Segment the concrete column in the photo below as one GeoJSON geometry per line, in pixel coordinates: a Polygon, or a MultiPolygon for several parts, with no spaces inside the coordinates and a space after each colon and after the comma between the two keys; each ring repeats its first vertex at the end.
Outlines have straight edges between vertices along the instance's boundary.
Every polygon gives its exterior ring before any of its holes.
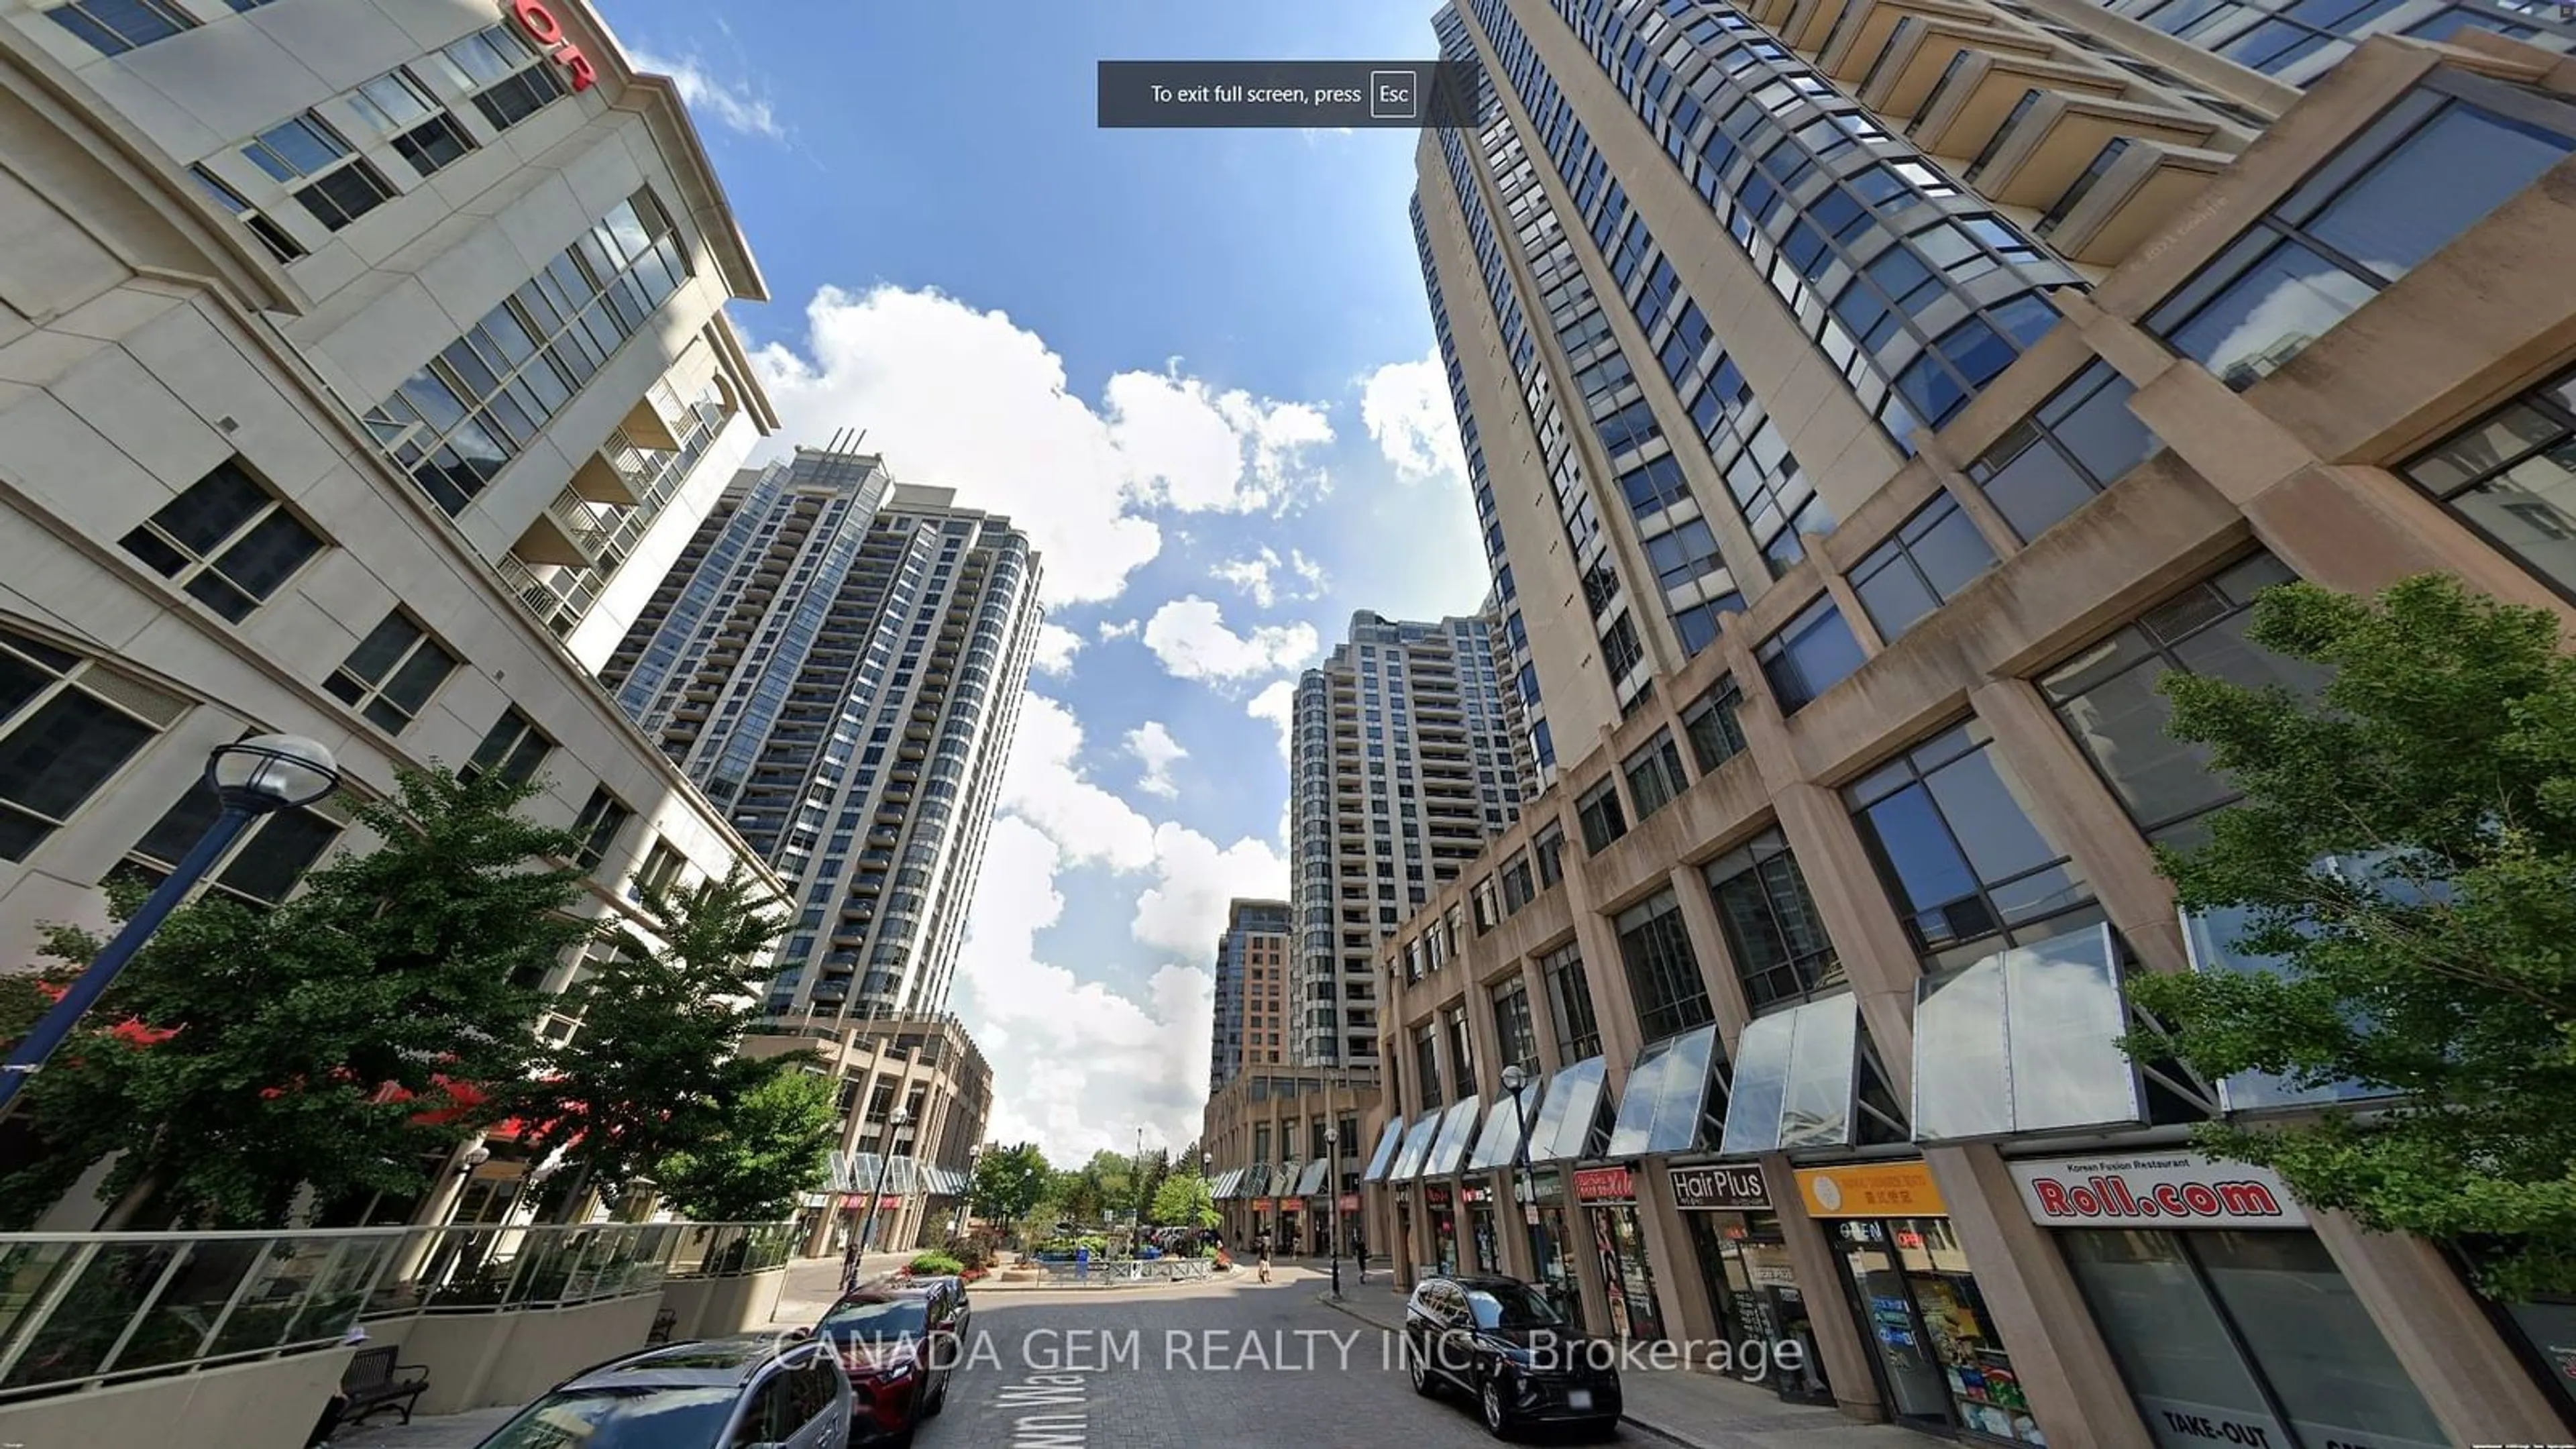
{"type": "MultiPolygon", "coordinates": [[[[1910,1094],[1912,1058],[1912,1010],[1921,973],[1913,943],[1907,935],[1838,792],[1820,786],[1802,783],[1783,785],[1773,794],[1777,817],[1850,984],[1866,1026],[1900,1101],[1910,1094]]],[[[1785,1202],[1797,1204],[1794,1192],[1785,1202]]]]}
{"type": "Polygon", "coordinates": [[[2189,969],[2171,885],[2158,874],[2145,839],[2032,683],[2016,679],[1995,681],[1971,691],[1969,698],[1976,715],[1994,735],[1988,753],[2007,789],[2045,839],[2070,854],[2115,927],[2151,969],[2177,971],[2189,969]]]}
{"type": "Polygon", "coordinates": [[[1539,1268],[1530,1240],[1530,1226],[1526,1216],[1527,1208],[1520,1200],[1524,1175],[1512,1168],[1494,1173],[1497,1196],[1496,1211],[1505,1273],[1525,1281],[1537,1281],[1539,1268]]]}
{"type": "Polygon", "coordinates": [[[1817,1351],[1839,1408],[1847,1416],[1874,1423],[1886,1418],[1872,1362],[1873,1353],[1854,1317],[1848,1294],[1843,1291],[1837,1255],[1826,1225],[1807,1216],[1792,1167],[1785,1155],[1771,1154],[1759,1158],[1769,1198],[1782,1225],[1785,1243],[1815,1337],[1817,1351]]]}
{"type": "Polygon", "coordinates": [[[1655,1157],[1636,1166],[1637,1207],[1666,1337],[1676,1340],[1726,1338],[1683,1217],[1671,1198],[1667,1160],[1655,1157]]]}
{"type": "Polygon", "coordinates": [[[1606,1335],[1610,1326],[1609,1299],[1592,1233],[1591,1210],[1575,1198],[1571,1170],[1560,1173],[1559,1201],[1563,1206],[1567,1229],[1565,1249],[1574,1266],[1575,1278],[1583,1303],[1585,1321],[1596,1331],[1606,1335]]]}
{"type": "Polygon", "coordinates": [[[2310,1210],[2314,1229],[2438,1420],[2456,1443],[2553,1443],[2567,1439],[2566,1424],[2502,1338],[2482,1305],[2438,1248],[2418,1238],[2367,1231],[2346,1212],[2310,1210]]]}
{"type": "Polygon", "coordinates": [[[2152,1449],[2153,1443],[2063,1258],[2047,1231],[2031,1223],[2001,1157],[1991,1145],[1930,1148],[1925,1155],[1979,1288],[2033,1412],[2054,1449],[2152,1449]]]}

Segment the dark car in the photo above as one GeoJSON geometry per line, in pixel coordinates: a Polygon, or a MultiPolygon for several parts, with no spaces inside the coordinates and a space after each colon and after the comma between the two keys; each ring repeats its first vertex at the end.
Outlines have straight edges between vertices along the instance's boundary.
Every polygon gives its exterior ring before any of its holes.
{"type": "Polygon", "coordinates": [[[601,1363],[555,1387],[481,1441],[481,1449],[551,1449],[576,1442],[592,1449],[727,1449],[757,1443],[783,1449],[839,1449],[849,1437],[853,1405],[848,1382],[825,1344],[794,1338],[744,1336],[660,1347],[601,1363]]]}
{"type": "Polygon", "coordinates": [[[872,1286],[840,1298],[813,1330],[838,1353],[854,1398],[849,1442],[909,1443],[921,1422],[944,1408],[954,1368],[967,1351],[963,1333],[967,1310],[962,1288],[952,1279],[922,1279],[872,1286]]]}
{"type": "Polygon", "coordinates": [[[1505,1438],[1520,1428],[1545,1424],[1578,1426],[1604,1438],[1615,1434],[1623,1405],[1614,1344],[1579,1334],[1538,1287],[1506,1276],[1428,1277],[1417,1288],[1406,1306],[1404,1332],[1408,1368],[1416,1391],[1430,1397],[1453,1385],[1474,1399],[1490,1433],[1505,1438]]]}

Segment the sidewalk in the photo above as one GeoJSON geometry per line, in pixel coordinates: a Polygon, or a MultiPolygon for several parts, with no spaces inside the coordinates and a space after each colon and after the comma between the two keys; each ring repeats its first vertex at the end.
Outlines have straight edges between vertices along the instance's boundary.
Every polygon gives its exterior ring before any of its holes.
{"type": "MultiPolygon", "coordinates": [[[[1669,1369],[1622,1372],[1623,1421],[1632,1427],[1694,1449],[1905,1449],[1923,1444],[1922,1437],[1891,1425],[1861,1423],[1829,1409],[1787,1405],[1769,1390],[1704,1371],[1669,1369]]],[[[1318,1301],[1389,1332],[1401,1329],[1404,1296],[1379,1276],[1363,1287],[1346,1281],[1346,1295],[1340,1302],[1321,1292],[1318,1301]]]]}

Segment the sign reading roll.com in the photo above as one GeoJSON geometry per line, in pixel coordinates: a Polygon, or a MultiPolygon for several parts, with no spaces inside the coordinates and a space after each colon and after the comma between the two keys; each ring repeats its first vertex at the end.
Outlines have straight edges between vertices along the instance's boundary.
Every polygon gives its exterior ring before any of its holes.
{"type": "Polygon", "coordinates": [[[2268,1169],[2186,1153],[2108,1154],[2009,1163],[2032,1221],[2058,1227],[2297,1228],[2309,1225],[2306,1215],[2285,1184],[2268,1169]]]}

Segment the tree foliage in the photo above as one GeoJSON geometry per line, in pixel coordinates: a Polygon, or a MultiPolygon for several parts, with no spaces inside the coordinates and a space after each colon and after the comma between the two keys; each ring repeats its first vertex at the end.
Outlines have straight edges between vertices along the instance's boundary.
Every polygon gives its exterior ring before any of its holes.
{"type": "Polygon", "coordinates": [[[1217,1227],[1222,1219],[1213,1204],[1210,1184],[1194,1170],[1167,1175],[1155,1192],[1150,1221],[1157,1226],[1176,1226],[1206,1229],[1217,1227]]]}
{"type": "MultiPolygon", "coordinates": [[[[493,1103],[428,1122],[414,1120],[445,1100],[440,1080],[484,1084],[521,1080],[531,1067],[538,984],[561,953],[589,931],[566,914],[578,887],[574,870],[543,866],[580,848],[571,833],[532,825],[513,812],[534,790],[486,772],[469,781],[436,769],[402,774],[392,799],[348,806],[381,848],[343,855],[311,874],[299,896],[265,913],[213,894],[176,910],[23,1097],[48,1155],[0,1182],[0,1214],[23,1223],[59,1197],[88,1165],[120,1153],[103,1189],[112,1198],[155,1197],[157,1218],[218,1228],[282,1225],[303,1184],[321,1201],[378,1193],[403,1198],[423,1189],[438,1157],[498,1114],[493,1103]]],[[[54,929],[45,954],[65,964],[87,963],[104,944],[86,931],[54,929]]],[[[110,890],[120,922],[141,904],[141,888],[123,881],[110,890]]]]}
{"type": "Polygon", "coordinates": [[[2576,881],[2576,673],[2551,614],[2474,597],[2448,577],[2428,574],[2367,601],[2296,583],[2263,594],[2246,637],[2266,649],[2333,671],[2316,697],[2173,673],[2164,680],[2175,737],[2205,746],[2212,765],[2245,792],[2242,802],[2215,815],[2204,846],[2158,856],[2186,909],[2242,908],[2249,922],[2234,948],[2283,961],[2280,973],[2209,972],[2138,979],[2134,994],[2174,1035],[2167,1049],[2210,1078],[2251,1070],[2282,1075],[2301,1088],[2350,1081],[2400,1096],[2326,1111],[2310,1122],[2201,1128],[2206,1151],[2274,1168],[2312,1206],[2348,1210],[2370,1228],[2415,1233],[2470,1249],[2488,1291],[2512,1300],[2540,1290],[2576,1291],[2576,881]]]}
{"type": "Polygon", "coordinates": [[[1028,1217],[1045,1197],[1053,1175],[1037,1144],[1025,1142],[1008,1147],[988,1150],[977,1160],[971,1191],[971,1212],[976,1216],[1000,1223],[1016,1223],[1028,1217]]]}
{"type": "Polygon", "coordinates": [[[831,1079],[805,1069],[811,1054],[789,1054],[756,1063],[767,1074],[717,1108],[713,1127],[701,1140],[662,1159],[654,1174],[679,1214],[700,1222],[766,1222],[790,1217],[798,1198],[827,1180],[831,1153],[842,1131],[831,1079]]]}
{"type": "Polygon", "coordinates": [[[720,1132],[732,1103],[771,1079],[769,1064],[741,1059],[735,1052],[762,1005],[761,991],[773,969],[765,951],[784,923],[768,911],[771,894],[748,874],[739,872],[683,890],[652,894],[641,903],[664,927],[658,949],[631,928],[612,932],[606,957],[589,963],[554,1009],[580,1018],[580,1029],[514,1097],[512,1108],[533,1124],[531,1146],[541,1157],[560,1148],[576,1182],[617,1192],[667,1158],[720,1132]]]}

